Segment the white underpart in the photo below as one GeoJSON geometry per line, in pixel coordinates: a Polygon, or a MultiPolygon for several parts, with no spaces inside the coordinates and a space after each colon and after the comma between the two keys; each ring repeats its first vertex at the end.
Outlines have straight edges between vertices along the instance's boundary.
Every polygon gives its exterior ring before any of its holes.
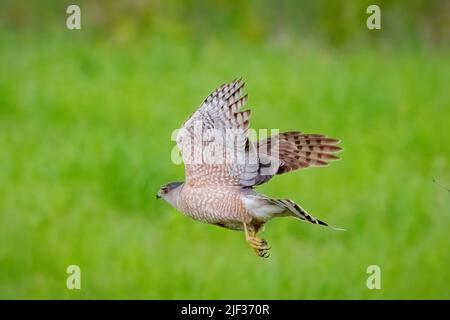
{"type": "Polygon", "coordinates": [[[278,206],[256,196],[251,195],[243,196],[243,201],[245,206],[251,213],[255,217],[264,220],[268,220],[275,216],[274,215],[282,213],[285,209],[278,206]]]}

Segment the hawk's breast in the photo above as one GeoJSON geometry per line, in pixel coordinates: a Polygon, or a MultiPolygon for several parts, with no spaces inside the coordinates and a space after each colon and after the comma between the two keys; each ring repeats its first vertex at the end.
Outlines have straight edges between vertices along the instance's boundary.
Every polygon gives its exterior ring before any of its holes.
{"type": "Polygon", "coordinates": [[[185,185],[181,191],[178,203],[179,210],[188,216],[196,220],[212,224],[224,225],[224,226],[237,224],[244,222],[249,223],[252,217],[242,202],[241,187],[237,186],[205,186],[197,187],[185,185]]]}

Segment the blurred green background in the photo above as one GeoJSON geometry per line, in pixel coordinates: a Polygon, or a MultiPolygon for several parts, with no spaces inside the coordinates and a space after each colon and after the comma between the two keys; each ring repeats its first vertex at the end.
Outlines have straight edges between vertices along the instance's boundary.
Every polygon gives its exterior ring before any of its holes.
{"type": "Polygon", "coordinates": [[[445,185],[450,185],[450,94],[449,1],[97,1],[0,1],[0,298],[51,298],[306,299],[329,299],[450,298],[450,193],[431,181],[434,176],[445,185]],[[277,177],[258,190],[276,197],[290,197],[318,217],[349,231],[335,232],[289,219],[271,220],[263,234],[272,246],[272,255],[267,261],[256,257],[245,242],[243,234],[192,221],[154,197],[161,184],[182,179],[184,167],[171,163],[170,155],[175,143],[170,140],[171,134],[215,87],[240,75],[247,81],[253,128],[275,128],[325,134],[342,139],[342,160],[324,169],[315,168],[277,177]],[[75,3],[81,6],[82,30],[66,30],[66,6],[75,3]],[[381,7],[382,30],[366,29],[367,5],[376,3],[381,7]],[[81,290],[66,289],[66,267],[72,264],[81,266],[81,290]],[[368,290],[366,267],[373,264],[381,266],[382,290],[368,290]]]}

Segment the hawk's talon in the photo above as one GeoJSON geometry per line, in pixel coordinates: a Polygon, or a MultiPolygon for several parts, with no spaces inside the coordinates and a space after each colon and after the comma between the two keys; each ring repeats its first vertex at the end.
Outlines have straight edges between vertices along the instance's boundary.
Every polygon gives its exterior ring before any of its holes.
{"type": "Polygon", "coordinates": [[[249,243],[251,247],[257,250],[269,250],[272,248],[268,245],[264,245],[260,244],[259,245],[255,245],[251,243],[249,243]]]}
{"type": "Polygon", "coordinates": [[[250,245],[252,247],[256,249],[263,249],[268,250],[272,247],[270,247],[265,239],[263,239],[255,237],[249,237],[248,236],[247,241],[250,245]]]}
{"type": "Polygon", "coordinates": [[[268,258],[270,255],[269,251],[268,250],[264,250],[254,249],[255,253],[260,257],[264,258],[268,258]]]}
{"type": "Polygon", "coordinates": [[[268,258],[270,254],[269,255],[269,251],[271,248],[268,244],[266,240],[261,238],[256,237],[256,233],[252,230],[250,234],[246,224],[244,222],[244,230],[246,238],[246,240],[253,249],[257,255],[261,257],[268,258]]]}

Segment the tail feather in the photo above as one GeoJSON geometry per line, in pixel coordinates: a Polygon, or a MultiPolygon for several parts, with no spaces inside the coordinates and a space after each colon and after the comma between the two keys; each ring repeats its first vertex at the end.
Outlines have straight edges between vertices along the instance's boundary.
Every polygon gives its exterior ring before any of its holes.
{"type": "Polygon", "coordinates": [[[310,214],[295,202],[289,199],[274,199],[262,194],[256,193],[251,189],[243,189],[243,199],[245,207],[257,218],[264,220],[267,220],[274,217],[293,216],[303,221],[311,223],[330,227],[335,230],[343,230],[345,229],[336,228],[316,218],[310,214]]]}
{"type": "Polygon", "coordinates": [[[275,200],[278,204],[282,206],[292,215],[304,221],[325,226],[327,226],[335,230],[345,231],[345,229],[337,228],[332,226],[327,223],[316,218],[310,214],[304,209],[299,205],[293,201],[288,199],[278,199],[280,200],[275,200]]]}

